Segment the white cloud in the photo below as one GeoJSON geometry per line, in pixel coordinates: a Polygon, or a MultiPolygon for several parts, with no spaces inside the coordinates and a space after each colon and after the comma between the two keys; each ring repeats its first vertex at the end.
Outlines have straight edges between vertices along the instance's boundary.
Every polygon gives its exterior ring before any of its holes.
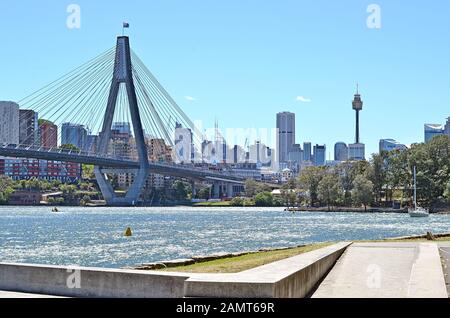
{"type": "Polygon", "coordinates": [[[196,101],[196,98],[195,98],[191,96],[185,96],[185,99],[189,101],[196,101]]]}
{"type": "Polygon", "coordinates": [[[311,101],[312,100],[303,96],[297,96],[296,99],[296,101],[306,103],[310,103],[311,101]]]}

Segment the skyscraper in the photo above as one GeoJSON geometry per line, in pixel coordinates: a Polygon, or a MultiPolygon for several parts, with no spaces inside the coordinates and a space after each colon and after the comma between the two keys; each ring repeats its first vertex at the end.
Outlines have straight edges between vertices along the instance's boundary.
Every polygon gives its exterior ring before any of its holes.
{"type": "Polygon", "coordinates": [[[313,155],[314,159],[314,165],[317,166],[324,166],[326,162],[326,145],[318,145],[318,144],[314,146],[314,151],[313,155]]]}
{"type": "Polygon", "coordinates": [[[393,139],[381,139],[379,142],[379,151],[380,153],[383,151],[389,152],[395,150],[406,150],[407,148],[407,146],[403,144],[402,144],[397,141],[393,139]]]}
{"type": "Polygon", "coordinates": [[[85,149],[85,146],[87,138],[87,131],[83,125],[68,123],[63,123],[62,125],[61,140],[61,145],[65,145],[70,144],[75,146],[80,149],[85,149]]]}
{"type": "Polygon", "coordinates": [[[185,128],[180,124],[176,122],[175,133],[175,156],[174,161],[177,163],[188,163],[193,162],[194,158],[193,134],[190,128],[185,128]]]}
{"type": "Polygon", "coordinates": [[[312,161],[311,154],[312,147],[311,142],[304,142],[303,147],[304,161],[312,161]]]}
{"type": "Polygon", "coordinates": [[[338,142],[335,144],[334,151],[334,160],[337,161],[347,161],[348,159],[348,148],[345,142],[338,142]]]}
{"type": "Polygon", "coordinates": [[[277,121],[276,125],[278,133],[278,138],[277,142],[278,146],[278,159],[280,163],[287,162],[288,160],[288,154],[291,149],[295,143],[295,114],[290,112],[282,112],[277,114],[277,121]]]}
{"type": "Polygon", "coordinates": [[[444,130],[444,132],[449,138],[450,136],[450,117],[448,117],[447,120],[444,130]]]}
{"type": "Polygon", "coordinates": [[[19,106],[17,103],[5,101],[0,101],[0,145],[5,144],[5,145],[12,144],[19,144],[19,106]]]}
{"type": "Polygon", "coordinates": [[[359,93],[359,87],[357,87],[357,91],[355,95],[354,94],[354,99],[352,103],[352,107],[356,114],[356,123],[355,128],[356,126],[355,137],[355,144],[349,144],[349,151],[348,160],[365,160],[365,145],[360,142],[360,128],[359,113],[363,108],[363,102],[359,93]]]}
{"type": "Polygon", "coordinates": [[[440,124],[425,124],[424,127],[424,137],[425,143],[427,143],[433,138],[436,136],[443,135],[444,133],[444,126],[440,124]]]}
{"type": "Polygon", "coordinates": [[[39,134],[38,117],[38,113],[32,110],[19,110],[19,144],[26,146],[39,146],[40,142],[39,134]]]}

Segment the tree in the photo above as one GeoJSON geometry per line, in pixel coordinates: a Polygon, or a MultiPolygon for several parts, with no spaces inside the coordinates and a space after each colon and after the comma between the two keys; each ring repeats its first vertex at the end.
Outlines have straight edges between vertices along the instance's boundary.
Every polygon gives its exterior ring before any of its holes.
{"type": "Polygon", "coordinates": [[[331,206],[336,204],[343,195],[343,191],[339,181],[339,177],[336,174],[328,173],[320,180],[318,187],[318,197],[321,202],[327,205],[329,212],[331,206]]]}
{"type": "Polygon", "coordinates": [[[320,167],[309,167],[304,170],[301,173],[298,180],[300,188],[301,189],[308,193],[310,204],[312,207],[317,202],[318,198],[318,187],[321,180],[324,174],[324,168],[320,167]]]}
{"type": "Polygon", "coordinates": [[[367,206],[371,203],[373,202],[373,183],[365,177],[361,175],[357,175],[355,179],[353,185],[352,196],[356,205],[364,205],[365,212],[367,210],[367,206]]]}
{"type": "Polygon", "coordinates": [[[374,190],[375,200],[380,204],[381,202],[383,189],[387,183],[387,160],[389,153],[383,150],[380,154],[373,154],[370,162],[371,164],[368,170],[367,176],[374,186],[374,190]]]}
{"type": "Polygon", "coordinates": [[[172,188],[174,191],[175,198],[178,200],[184,200],[187,198],[188,192],[186,185],[184,182],[178,180],[173,183],[172,188]]]}
{"type": "Polygon", "coordinates": [[[446,189],[447,188],[444,194],[444,196],[448,204],[450,204],[450,178],[449,181],[447,183],[446,189]]]}
{"type": "Polygon", "coordinates": [[[208,200],[210,195],[210,188],[208,187],[204,187],[197,191],[197,197],[200,199],[208,200]]]}
{"type": "Polygon", "coordinates": [[[82,199],[80,201],[80,205],[84,205],[83,206],[88,204],[88,202],[89,204],[91,200],[90,196],[86,195],[84,195],[82,199]]]}
{"type": "Polygon", "coordinates": [[[270,188],[267,186],[263,184],[259,183],[252,179],[247,179],[245,182],[245,193],[247,197],[253,197],[262,192],[266,192],[270,191],[270,188]]]}
{"type": "Polygon", "coordinates": [[[64,193],[62,195],[64,199],[64,201],[70,204],[75,202],[75,192],[77,191],[77,187],[75,185],[63,184],[60,186],[60,190],[64,193]]]}
{"type": "Polygon", "coordinates": [[[72,144],[64,144],[60,146],[59,149],[64,150],[72,151],[75,152],[79,152],[80,150],[79,148],[72,144]]]}
{"type": "Polygon", "coordinates": [[[263,193],[258,193],[255,197],[254,201],[256,206],[266,206],[268,207],[273,206],[273,197],[272,193],[268,192],[261,192],[263,193]]]}
{"type": "Polygon", "coordinates": [[[95,177],[94,170],[94,166],[92,165],[86,164],[82,164],[82,178],[85,179],[94,179],[95,177]]]}
{"type": "Polygon", "coordinates": [[[14,183],[9,177],[2,175],[0,175],[0,204],[4,204],[8,203],[9,197],[14,191],[14,183]]]}
{"type": "Polygon", "coordinates": [[[242,207],[244,204],[244,199],[243,199],[239,197],[237,197],[233,198],[230,202],[230,205],[236,207],[242,207]]]}

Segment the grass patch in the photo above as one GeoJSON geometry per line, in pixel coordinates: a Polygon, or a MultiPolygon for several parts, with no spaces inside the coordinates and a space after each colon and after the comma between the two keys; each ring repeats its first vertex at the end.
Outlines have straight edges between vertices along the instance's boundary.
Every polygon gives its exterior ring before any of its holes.
{"type": "Polygon", "coordinates": [[[199,273],[235,273],[250,269],[287,258],[311,251],[331,245],[333,243],[321,243],[319,244],[314,244],[290,249],[273,251],[261,252],[253,253],[240,256],[221,259],[184,266],[174,267],[160,270],[160,271],[199,273]]]}

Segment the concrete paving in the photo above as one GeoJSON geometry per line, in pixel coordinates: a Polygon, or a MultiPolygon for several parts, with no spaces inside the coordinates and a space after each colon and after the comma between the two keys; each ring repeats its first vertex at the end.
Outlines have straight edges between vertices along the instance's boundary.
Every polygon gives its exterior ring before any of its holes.
{"type": "Polygon", "coordinates": [[[439,249],[442,261],[443,270],[444,272],[444,276],[447,288],[447,290],[449,298],[450,298],[450,242],[445,242],[443,243],[439,243],[439,249]]]}
{"type": "Polygon", "coordinates": [[[60,297],[48,295],[33,294],[27,293],[20,293],[16,292],[2,291],[0,289],[0,299],[9,298],[62,298],[60,297]]]}
{"type": "Polygon", "coordinates": [[[447,292],[437,243],[357,243],[350,246],[316,290],[312,297],[317,298],[435,298],[447,298],[447,292]]]}

